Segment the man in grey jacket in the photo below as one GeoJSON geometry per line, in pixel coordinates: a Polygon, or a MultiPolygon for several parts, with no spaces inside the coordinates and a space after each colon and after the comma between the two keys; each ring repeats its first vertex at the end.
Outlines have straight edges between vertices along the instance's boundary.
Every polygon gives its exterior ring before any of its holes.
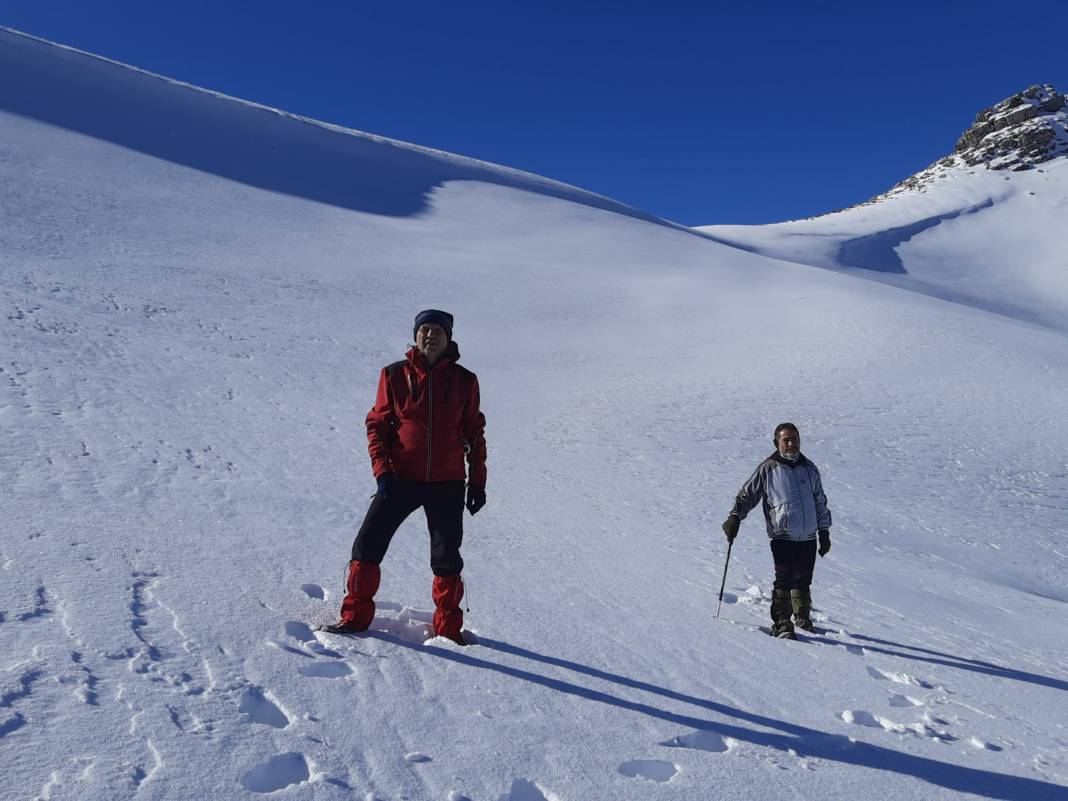
{"type": "Polygon", "coordinates": [[[771,610],[773,636],[794,639],[794,627],[812,631],[810,589],[817,550],[821,557],[829,553],[831,517],[818,468],[800,452],[800,437],[797,427],[791,423],[781,423],[774,431],[775,452],[759,465],[738,494],[729,516],[722,526],[729,543],[733,543],[741,522],[758,503],[762,504],[775,567],[775,577],[771,610]]]}

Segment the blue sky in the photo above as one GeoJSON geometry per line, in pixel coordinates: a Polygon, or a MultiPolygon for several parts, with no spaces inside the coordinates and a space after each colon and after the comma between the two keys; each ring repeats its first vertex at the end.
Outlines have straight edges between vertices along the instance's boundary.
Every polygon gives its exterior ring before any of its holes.
{"type": "Polygon", "coordinates": [[[350,127],[528,170],[605,194],[683,224],[761,223],[814,215],[863,201],[947,153],[978,110],[1034,83],[1047,82],[1068,91],[1061,37],[1068,26],[1068,2],[1029,7],[983,2],[808,3],[628,2],[447,3],[285,2],[230,3],[112,0],[4,0],[0,24],[226,93],[350,127]]]}

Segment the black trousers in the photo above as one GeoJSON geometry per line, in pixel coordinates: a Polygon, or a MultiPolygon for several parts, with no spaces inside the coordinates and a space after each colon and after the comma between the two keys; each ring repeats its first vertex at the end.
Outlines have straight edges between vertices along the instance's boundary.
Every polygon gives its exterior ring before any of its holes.
{"type": "Polygon", "coordinates": [[[462,543],[465,484],[463,480],[441,482],[397,481],[390,486],[389,497],[374,496],[352,547],[352,559],[373,564],[380,564],[397,529],[411,513],[421,506],[424,510],[430,535],[431,568],[435,576],[446,576],[462,573],[463,564],[459,549],[462,543]]]}
{"type": "Polygon", "coordinates": [[[774,562],[775,574],[774,589],[779,590],[789,590],[793,589],[808,590],[812,581],[817,550],[817,540],[799,541],[783,539],[771,539],[771,548],[774,562]]]}

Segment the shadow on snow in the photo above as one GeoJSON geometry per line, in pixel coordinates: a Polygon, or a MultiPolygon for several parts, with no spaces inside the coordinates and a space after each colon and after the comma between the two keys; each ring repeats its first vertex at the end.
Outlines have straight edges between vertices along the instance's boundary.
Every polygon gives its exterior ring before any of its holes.
{"type": "MultiPolygon", "coordinates": [[[[868,651],[957,669],[970,671],[1002,679],[1024,682],[1063,691],[1068,690],[1068,681],[1016,669],[1004,667],[993,663],[970,659],[918,646],[904,644],[859,634],[851,633],[850,638],[865,643],[862,647],[868,651]],[[867,643],[875,643],[879,645],[871,645],[867,643]]],[[[827,636],[820,636],[819,642],[837,646],[848,647],[853,644],[840,641],[827,636]]]]}
{"type": "Polygon", "coordinates": [[[488,670],[579,698],[616,707],[670,723],[785,752],[793,751],[799,756],[848,764],[910,776],[937,786],[982,797],[1018,801],[1034,801],[1063,798],[1063,787],[1046,781],[998,773],[916,756],[753,713],[571,661],[550,656],[489,638],[479,637],[479,647],[587,676],[622,687],[647,693],[770,730],[766,731],[679,713],[521,668],[497,663],[461,652],[430,645],[417,645],[380,632],[368,632],[363,636],[384,641],[470,667],[488,670]]]}
{"type": "Polygon", "coordinates": [[[906,274],[907,272],[896,249],[919,234],[938,225],[943,222],[955,219],[965,214],[973,214],[983,209],[993,207],[993,199],[988,199],[982,203],[963,209],[931,217],[903,226],[891,228],[842,242],[840,246],[837,261],[844,266],[887,273],[906,274]]]}
{"type": "Polygon", "coordinates": [[[5,111],[100,139],[141,153],[255,187],[357,211],[396,217],[415,215],[428,209],[430,191],[447,181],[472,180],[518,188],[664,225],[671,224],[619,202],[532,175],[416,148],[369,135],[338,130],[271,109],[254,106],[0,28],[0,111],[5,111]]]}

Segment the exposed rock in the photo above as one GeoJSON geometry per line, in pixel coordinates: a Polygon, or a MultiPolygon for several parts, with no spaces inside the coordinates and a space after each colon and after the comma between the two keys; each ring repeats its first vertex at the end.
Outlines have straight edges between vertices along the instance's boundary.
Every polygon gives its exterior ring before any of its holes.
{"type": "Polygon", "coordinates": [[[997,117],[993,121],[993,126],[995,130],[1003,130],[1021,123],[1038,115],[1039,111],[1037,105],[1026,104],[1018,106],[997,117]]]}
{"type": "Polygon", "coordinates": [[[1057,93],[1042,103],[1041,106],[1042,110],[1048,112],[1053,112],[1058,111],[1065,106],[1066,102],[1065,95],[1057,93]]]}
{"type": "Polygon", "coordinates": [[[885,193],[872,199],[869,203],[906,191],[921,191],[939,175],[955,167],[982,167],[993,170],[1023,171],[1054,158],[1068,154],[1068,113],[1065,96],[1047,84],[1032,86],[977,113],[973,123],[959,138],[952,153],[923,170],[905,179],[885,193]]]}

